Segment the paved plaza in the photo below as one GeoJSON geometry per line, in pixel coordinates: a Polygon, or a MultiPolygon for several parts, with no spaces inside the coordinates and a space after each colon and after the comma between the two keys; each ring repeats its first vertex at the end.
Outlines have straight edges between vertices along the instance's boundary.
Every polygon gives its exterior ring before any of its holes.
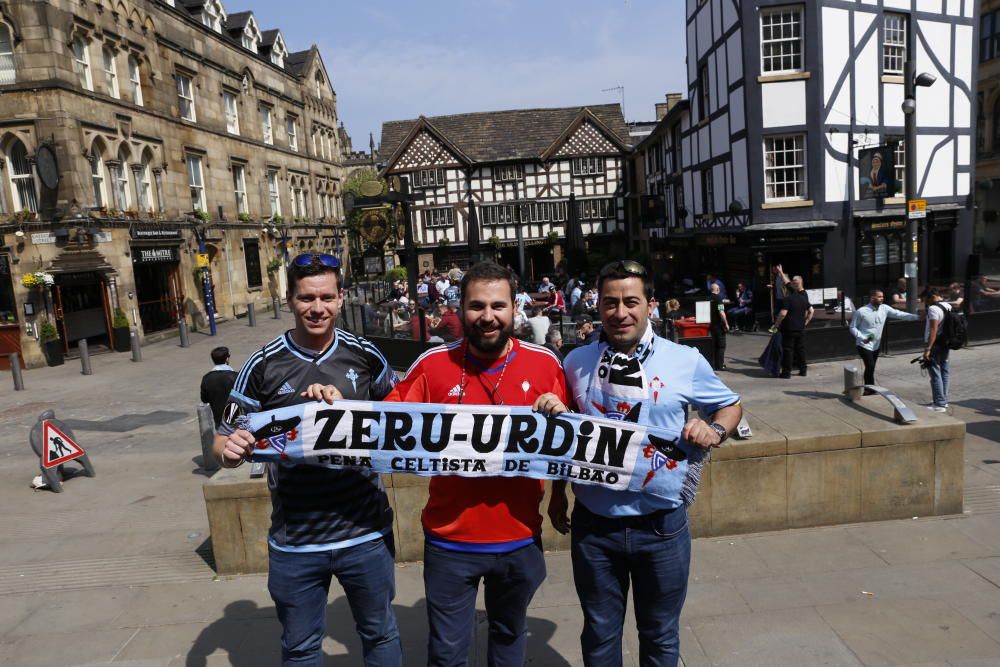
{"type": "MultiPolygon", "coordinates": [[[[143,348],[144,362],[132,364],[127,353],[93,357],[93,376],[82,376],[78,362],[25,372],[26,392],[12,392],[9,378],[3,378],[3,421],[0,425],[0,495],[5,517],[0,535],[0,664],[20,667],[113,664],[138,666],[275,665],[279,661],[278,625],[263,575],[217,578],[212,567],[195,412],[200,376],[210,368],[209,350],[217,344],[230,346],[235,366],[292,320],[287,312],[279,323],[262,314],[253,330],[242,320],[221,324],[217,338],[192,333],[192,347],[182,350],[174,339],[143,348]],[[47,408],[69,423],[93,460],[98,477],[68,479],[61,494],[28,489],[38,465],[26,438],[38,414],[47,408]]],[[[965,514],[695,540],[689,597],[682,619],[682,651],[686,666],[903,665],[981,667],[1000,665],[1000,419],[1000,347],[992,344],[952,353],[952,413],[967,423],[965,514]]],[[[541,666],[581,665],[578,638],[582,623],[567,552],[547,555],[548,577],[531,604],[529,664],[541,666]]],[[[730,337],[730,370],[723,378],[748,401],[780,399],[783,394],[821,401],[839,400],[843,361],[812,365],[808,377],[782,381],[766,378],[753,362],[767,340],[760,335],[730,337]]],[[[396,606],[408,665],[423,665],[426,628],[420,563],[398,565],[396,606]]],[[[328,609],[327,665],[361,665],[360,649],[345,598],[334,583],[328,609]]],[[[929,401],[929,384],[906,354],[879,360],[879,380],[916,405],[929,401]]],[[[628,622],[625,664],[639,664],[633,622],[628,622]]],[[[479,613],[476,665],[485,665],[485,618],[479,613]]]]}

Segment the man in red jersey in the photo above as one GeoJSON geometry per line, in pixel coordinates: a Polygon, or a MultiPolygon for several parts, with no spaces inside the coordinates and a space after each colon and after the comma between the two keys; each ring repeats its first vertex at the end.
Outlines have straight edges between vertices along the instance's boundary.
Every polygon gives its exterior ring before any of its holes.
{"type": "MultiPolygon", "coordinates": [[[[473,626],[476,598],[480,580],[484,581],[486,609],[489,623],[488,664],[499,666],[525,665],[527,605],[546,574],[540,538],[542,519],[538,509],[543,495],[543,481],[525,478],[436,476],[430,480],[428,502],[421,515],[425,536],[424,576],[429,625],[428,666],[466,666],[473,626]]],[[[433,348],[420,357],[385,400],[390,401],[490,405],[529,405],[546,413],[565,409],[566,384],[559,360],[546,348],[513,338],[515,280],[511,272],[492,262],[482,262],[467,270],[461,281],[461,317],[464,340],[433,348]]]]}

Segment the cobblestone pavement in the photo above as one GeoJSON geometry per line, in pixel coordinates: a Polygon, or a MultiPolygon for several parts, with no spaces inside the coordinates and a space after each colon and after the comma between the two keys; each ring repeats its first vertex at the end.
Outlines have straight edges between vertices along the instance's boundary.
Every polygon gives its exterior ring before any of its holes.
{"type": "MultiPolygon", "coordinates": [[[[0,543],[0,665],[272,665],[278,662],[278,626],[263,576],[216,578],[211,567],[195,411],[199,378],[210,367],[209,350],[217,344],[229,345],[236,365],[290,322],[287,312],[281,322],[261,317],[253,330],[243,320],[222,324],[217,338],[192,333],[192,347],[182,350],[174,339],[143,348],[144,362],[132,363],[126,353],[93,357],[93,376],[81,376],[78,362],[25,372],[26,392],[13,392],[8,378],[1,393],[4,419],[0,426],[0,501],[6,509],[0,543]],[[27,486],[38,467],[26,437],[39,412],[48,408],[70,422],[97,469],[97,478],[68,479],[64,493],[32,492],[27,486]]],[[[965,515],[695,540],[690,595],[681,624],[685,665],[905,665],[982,667],[1000,665],[1000,402],[1000,346],[982,346],[954,353],[951,398],[954,415],[968,423],[965,515]]],[[[567,553],[549,553],[547,579],[529,609],[530,665],[582,665],[578,645],[581,622],[567,553]]],[[[788,394],[830,401],[841,389],[843,362],[810,365],[809,377],[780,381],[764,377],[753,362],[767,340],[760,336],[730,337],[730,369],[724,378],[750,402],[788,394]]],[[[398,566],[396,602],[408,665],[422,665],[426,632],[420,563],[398,566]]],[[[344,596],[335,584],[328,609],[327,665],[360,665],[360,651],[344,596]]],[[[880,359],[879,380],[915,404],[929,401],[929,385],[906,355],[880,359]]],[[[633,623],[628,621],[625,664],[639,664],[633,623]]],[[[477,664],[485,664],[485,622],[477,623],[477,664]]]]}

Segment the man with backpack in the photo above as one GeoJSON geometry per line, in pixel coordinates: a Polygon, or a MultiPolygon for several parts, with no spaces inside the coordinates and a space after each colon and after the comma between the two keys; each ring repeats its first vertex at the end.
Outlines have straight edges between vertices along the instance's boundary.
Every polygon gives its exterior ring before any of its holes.
{"type": "Polygon", "coordinates": [[[945,301],[936,288],[930,288],[925,292],[926,320],[924,339],[925,347],[922,357],[929,371],[932,396],[932,402],[926,407],[937,412],[946,412],[949,406],[947,400],[950,370],[949,365],[949,355],[951,350],[960,348],[964,342],[964,327],[959,315],[952,312],[951,305],[945,301]]]}

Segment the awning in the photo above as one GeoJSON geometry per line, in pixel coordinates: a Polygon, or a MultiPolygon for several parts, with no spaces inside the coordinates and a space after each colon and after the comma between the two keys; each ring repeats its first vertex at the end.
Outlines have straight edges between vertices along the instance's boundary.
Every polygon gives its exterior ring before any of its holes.
{"type": "MultiPolygon", "coordinates": [[[[870,210],[854,211],[852,215],[856,218],[875,218],[898,217],[905,217],[907,213],[906,206],[894,206],[892,207],[886,207],[881,210],[870,210]]],[[[930,212],[947,211],[955,211],[967,208],[963,205],[946,203],[944,204],[928,204],[926,210],[930,212]]]]}
{"type": "Polygon", "coordinates": [[[837,222],[828,220],[806,220],[802,221],[796,221],[754,224],[743,227],[741,231],[745,233],[768,232],[797,231],[824,231],[832,229],[836,229],[839,225],[837,222]]]}
{"type": "Polygon", "coordinates": [[[116,270],[97,250],[68,248],[53,259],[46,272],[57,274],[95,272],[116,274],[116,270]]]}

